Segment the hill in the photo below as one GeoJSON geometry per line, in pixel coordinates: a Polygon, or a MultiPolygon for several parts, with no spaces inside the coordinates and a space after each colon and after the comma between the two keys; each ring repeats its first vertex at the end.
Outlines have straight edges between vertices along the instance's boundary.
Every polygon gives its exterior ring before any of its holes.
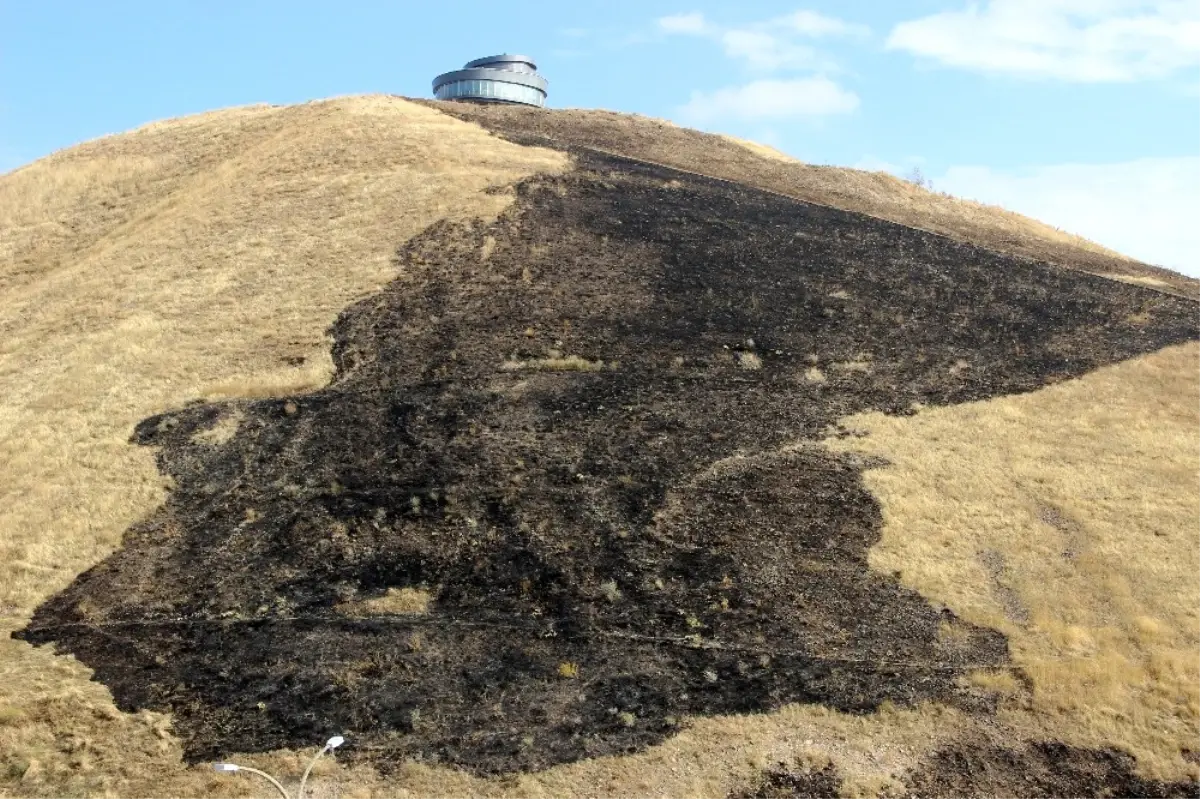
{"type": "Polygon", "coordinates": [[[1195,793],[1200,631],[1196,522],[1197,326],[1194,281],[1142,265],[1018,217],[928,194],[883,176],[787,163],[726,139],[605,112],[532,112],[373,97],[202,114],[81,145],[0,178],[3,229],[0,450],[3,643],[0,672],[0,792],[235,795],[255,788],[202,767],[234,753],[269,769],[295,766],[299,750],[337,730],[351,737],[318,790],[362,794],[722,795],[805,784],[850,793],[1017,793],[1039,778],[1045,793],[1195,793]]]}

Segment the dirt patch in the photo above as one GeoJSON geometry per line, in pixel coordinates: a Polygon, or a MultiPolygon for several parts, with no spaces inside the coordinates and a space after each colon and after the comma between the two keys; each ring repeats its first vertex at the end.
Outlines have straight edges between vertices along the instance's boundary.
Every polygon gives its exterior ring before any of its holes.
{"type": "Polygon", "coordinates": [[[861,483],[866,461],[807,446],[846,413],[871,409],[903,414],[915,403],[944,404],[1026,391],[1198,335],[1192,302],[1013,259],[892,224],[622,159],[588,156],[572,174],[520,183],[516,204],[494,225],[438,223],[400,250],[401,278],[345,312],[333,330],[336,380],[327,390],[286,398],[200,406],[144,420],[134,439],[158,447],[159,465],[177,486],[161,511],[128,532],[123,548],[40,608],[22,637],[56,644],[93,668],[123,709],[169,709],[191,759],[306,744],[334,728],[355,733],[345,753],[386,767],[408,757],[486,772],[536,769],[581,758],[636,751],[673,734],[688,716],[758,712],[802,701],[858,713],[931,699],[976,714],[992,708],[958,678],[976,669],[1009,667],[1004,637],[961,620],[866,565],[882,524],[878,505],[861,483]],[[337,605],[417,586],[432,596],[425,614],[348,619],[337,605]],[[512,370],[503,365],[563,357],[563,352],[604,369],[512,370]],[[234,412],[243,414],[234,436],[217,447],[194,437],[234,412]],[[832,369],[850,361],[870,361],[871,370],[832,369]],[[843,285],[855,300],[826,300],[843,285]],[[827,366],[825,383],[803,377],[827,366]]]}

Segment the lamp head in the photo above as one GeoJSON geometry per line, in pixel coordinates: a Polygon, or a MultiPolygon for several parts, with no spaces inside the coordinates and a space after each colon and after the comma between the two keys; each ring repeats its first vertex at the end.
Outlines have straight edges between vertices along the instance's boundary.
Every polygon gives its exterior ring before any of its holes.
{"type": "Polygon", "coordinates": [[[231,763],[216,763],[212,765],[216,771],[223,772],[237,772],[240,768],[237,764],[231,763]]]}
{"type": "Polygon", "coordinates": [[[344,743],[345,739],[342,735],[336,735],[327,740],[326,747],[330,749],[335,749],[344,743]]]}

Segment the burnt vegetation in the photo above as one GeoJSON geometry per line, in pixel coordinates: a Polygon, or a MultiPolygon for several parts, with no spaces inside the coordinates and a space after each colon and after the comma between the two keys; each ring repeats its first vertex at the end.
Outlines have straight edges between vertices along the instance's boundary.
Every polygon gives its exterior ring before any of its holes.
{"type": "Polygon", "coordinates": [[[21,637],[75,654],[111,689],[121,709],[169,709],[191,759],[307,744],[332,730],[353,732],[347,752],[385,767],[411,757],[485,773],[535,769],[586,757],[636,751],[669,736],[692,715],[765,711],[793,702],[820,703],[852,713],[932,699],[986,714],[990,699],[959,686],[964,670],[1008,666],[1004,637],[966,623],[867,566],[866,551],[880,536],[881,510],[860,479],[873,464],[830,453],[819,445],[845,415],[869,409],[910,414],[914,403],[950,404],[1027,391],[1198,336],[1194,302],[980,249],[889,223],[619,158],[580,153],[575,172],[519,183],[516,203],[494,225],[438,223],[400,249],[396,281],[343,313],[334,328],[337,377],[328,388],[307,395],[189,407],[141,422],[133,440],[158,449],[159,464],[177,486],[162,509],[128,532],[123,547],[40,608],[21,637]],[[338,608],[406,587],[429,592],[424,613],[344,614],[338,608]],[[236,412],[242,416],[233,437],[219,444],[201,434],[236,412]]]}
{"type": "MultiPolygon", "coordinates": [[[[1194,781],[1169,782],[1141,777],[1136,772],[1134,759],[1125,753],[1109,749],[1092,750],[1039,740],[1012,747],[976,741],[968,741],[938,750],[925,761],[900,775],[897,781],[904,789],[887,795],[899,795],[907,799],[952,799],[975,796],[1052,797],[1142,797],[1157,799],[1194,797],[1200,795],[1200,785],[1194,781]]],[[[816,769],[801,765],[791,768],[783,764],[764,771],[749,788],[730,795],[729,799],[831,799],[842,795],[843,777],[832,764],[816,769]]]]}

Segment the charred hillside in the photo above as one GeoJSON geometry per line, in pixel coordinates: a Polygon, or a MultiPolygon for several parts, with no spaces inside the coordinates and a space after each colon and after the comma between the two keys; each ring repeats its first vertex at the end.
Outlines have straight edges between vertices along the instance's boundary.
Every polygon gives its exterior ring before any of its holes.
{"type": "Polygon", "coordinates": [[[866,551],[879,537],[881,510],[861,480],[873,465],[820,447],[846,414],[873,409],[904,415],[917,403],[945,405],[1028,391],[1200,336],[1193,301],[994,252],[865,216],[631,160],[580,152],[573,172],[521,181],[515,203],[495,224],[439,222],[398,250],[400,276],[380,293],[347,309],[334,327],[336,379],[324,390],[282,398],[197,405],[144,420],[133,439],[152,448],[176,487],[161,510],[128,532],[123,547],[42,606],[19,637],[75,654],[110,688],[122,710],[168,709],[190,759],[308,744],[328,728],[354,731],[347,752],[384,767],[414,757],[487,773],[537,769],[577,759],[638,750],[672,735],[687,716],[768,711],[789,702],[818,703],[854,713],[934,699],[973,714],[990,714],[992,701],[957,678],[980,665],[1012,670],[1003,634],[967,623],[867,566],[866,551]],[[428,600],[388,612],[370,604],[403,589],[428,600]]]}
{"type": "Polygon", "coordinates": [[[482,127],[507,140],[521,144],[610,153],[731,181],[805,201],[866,214],[1007,254],[1152,287],[1168,293],[1200,300],[1200,281],[1161,267],[1145,264],[1039,222],[1005,210],[929,191],[883,173],[804,163],[784,157],[765,158],[733,140],[648,118],[597,110],[547,110],[497,104],[418,102],[482,127]]]}

